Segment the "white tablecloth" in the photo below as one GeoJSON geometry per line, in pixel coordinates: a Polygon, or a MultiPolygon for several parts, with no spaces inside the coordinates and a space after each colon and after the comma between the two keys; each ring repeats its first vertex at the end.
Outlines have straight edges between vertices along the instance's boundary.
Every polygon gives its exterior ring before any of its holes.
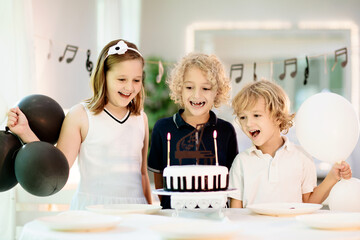
{"type": "MultiPolygon", "coordinates": [[[[182,221],[205,221],[204,219],[221,224],[235,224],[237,233],[232,239],[247,239],[251,240],[270,239],[278,240],[285,239],[302,239],[331,240],[333,239],[350,240],[360,239],[360,230],[353,230],[349,231],[341,230],[322,230],[310,228],[299,222],[293,217],[276,217],[259,215],[252,213],[246,209],[222,209],[225,217],[221,217],[216,213],[203,213],[181,211],[177,217],[172,216],[174,210],[161,210],[157,215],[148,215],[136,214],[123,216],[123,221],[116,227],[107,231],[73,232],[57,231],[51,230],[37,221],[33,221],[26,224],[23,229],[20,240],[98,240],[131,239],[162,240],[162,235],[158,232],[153,230],[154,226],[162,225],[173,222],[182,221]]],[[[323,213],[327,210],[320,210],[315,213],[323,213]]]]}

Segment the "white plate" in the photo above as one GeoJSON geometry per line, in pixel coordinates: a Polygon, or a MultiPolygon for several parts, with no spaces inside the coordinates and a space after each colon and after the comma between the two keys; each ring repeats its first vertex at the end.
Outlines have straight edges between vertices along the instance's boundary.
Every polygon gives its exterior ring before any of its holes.
{"type": "Polygon", "coordinates": [[[54,216],[45,217],[37,218],[36,221],[37,221],[53,230],[74,231],[78,230],[82,231],[87,230],[95,230],[112,228],[119,224],[122,219],[116,216],[110,216],[98,214],[86,211],[67,211],[54,216]]]}
{"type": "Polygon", "coordinates": [[[144,214],[151,214],[155,213],[161,209],[161,205],[141,204],[111,204],[107,205],[97,205],[87,206],[86,208],[91,211],[99,213],[116,215],[121,214],[129,214],[133,213],[144,214]]]}
{"type": "Polygon", "coordinates": [[[356,212],[350,212],[348,213],[333,213],[315,214],[299,216],[296,217],[297,220],[310,227],[315,228],[321,229],[336,230],[336,229],[341,230],[346,229],[350,230],[355,229],[359,230],[360,228],[360,213],[356,212]]]}
{"type": "Polygon", "coordinates": [[[299,203],[265,203],[261,204],[257,204],[247,205],[247,208],[258,214],[268,215],[275,216],[290,216],[304,214],[312,213],[320,209],[322,206],[321,204],[299,203]]]}
{"type": "Polygon", "coordinates": [[[164,224],[156,225],[150,228],[154,231],[160,234],[163,238],[168,239],[230,239],[239,231],[238,226],[233,225],[229,223],[225,223],[209,221],[205,220],[198,220],[196,221],[182,221],[164,224]]]}

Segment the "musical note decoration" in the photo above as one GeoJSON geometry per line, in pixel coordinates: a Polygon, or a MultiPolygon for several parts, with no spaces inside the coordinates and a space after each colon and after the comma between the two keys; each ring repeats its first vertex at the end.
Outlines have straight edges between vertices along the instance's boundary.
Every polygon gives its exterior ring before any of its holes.
{"type": "Polygon", "coordinates": [[[335,62],[332,68],[332,71],[334,71],[335,67],[336,66],[338,61],[338,57],[342,55],[345,55],[345,59],[341,64],[341,66],[344,68],[347,64],[348,60],[348,56],[347,49],[346,47],[344,48],[342,48],[335,51],[335,62]]]}
{"type": "Polygon", "coordinates": [[[162,77],[164,73],[164,69],[163,65],[161,61],[159,61],[158,64],[159,72],[157,76],[156,77],[156,83],[158,83],[158,85],[161,81],[162,77]]]}
{"type": "Polygon", "coordinates": [[[231,65],[230,74],[230,80],[232,76],[232,72],[235,71],[239,70],[240,72],[240,76],[236,78],[235,77],[235,82],[238,83],[242,80],[244,68],[244,64],[240,63],[242,64],[233,64],[231,65]]]}
{"type": "Polygon", "coordinates": [[[256,66],[256,62],[254,62],[254,67],[253,65],[254,70],[253,77],[254,81],[257,81],[256,66]]]}
{"type": "Polygon", "coordinates": [[[273,63],[274,65],[273,61],[270,61],[270,78],[271,82],[273,79],[273,71],[274,73],[273,68],[273,63]]]}
{"type": "Polygon", "coordinates": [[[89,73],[89,74],[91,77],[91,73],[93,69],[93,64],[90,60],[91,50],[89,49],[88,48],[87,53],[86,68],[89,73]]]}
{"type": "Polygon", "coordinates": [[[279,75],[279,79],[282,80],[285,78],[286,74],[286,70],[287,66],[294,65],[295,69],[293,72],[292,71],[290,75],[293,79],[296,76],[297,72],[297,58],[292,58],[290,59],[286,59],[284,62],[284,71],[283,73],[279,75]]]}
{"type": "Polygon", "coordinates": [[[175,158],[179,160],[179,164],[181,165],[182,164],[182,160],[187,159],[196,159],[196,164],[198,165],[200,161],[200,159],[204,159],[204,164],[207,164],[209,159],[212,166],[215,159],[215,155],[212,151],[206,150],[205,146],[202,141],[203,133],[205,124],[199,124],[193,131],[183,137],[177,142],[176,147],[175,154],[175,158]]]}
{"type": "Polygon", "coordinates": [[[306,67],[304,73],[304,83],[302,84],[306,85],[307,84],[307,80],[309,76],[309,60],[307,55],[306,58],[306,67]]]}
{"type": "Polygon", "coordinates": [[[73,56],[72,57],[68,57],[66,60],[67,63],[71,63],[74,59],[78,50],[78,47],[76,46],[70,45],[66,45],[66,47],[64,51],[63,56],[60,56],[59,58],[59,62],[61,62],[64,58],[67,52],[72,52],[73,54],[73,56]]]}

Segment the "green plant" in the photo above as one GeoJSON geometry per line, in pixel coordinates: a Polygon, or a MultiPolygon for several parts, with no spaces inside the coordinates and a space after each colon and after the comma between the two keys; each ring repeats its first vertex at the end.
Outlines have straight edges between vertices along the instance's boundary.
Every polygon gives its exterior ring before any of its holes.
{"type": "Polygon", "coordinates": [[[165,82],[167,75],[168,70],[166,66],[164,66],[164,73],[159,84],[156,82],[156,78],[159,72],[159,67],[157,63],[161,60],[160,58],[152,57],[146,59],[145,72],[146,75],[145,80],[145,90],[146,96],[145,100],[144,109],[148,117],[149,125],[150,136],[151,136],[152,130],[156,121],[162,118],[172,116],[176,111],[177,113],[178,108],[170,98],[169,95],[169,88],[165,82]]]}

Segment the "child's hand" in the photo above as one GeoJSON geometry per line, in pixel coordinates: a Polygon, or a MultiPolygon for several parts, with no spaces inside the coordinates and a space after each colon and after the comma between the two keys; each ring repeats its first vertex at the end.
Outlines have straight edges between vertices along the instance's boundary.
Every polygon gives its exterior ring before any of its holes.
{"type": "Polygon", "coordinates": [[[24,132],[28,131],[29,127],[28,121],[26,117],[23,112],[18,108],[20,107],[14,107],[16,108],[11,108],[8,113],[8,116],[7,125],[11,131],[15,134],[19,136],[23,134],[24,132]]]}
{"type": "Polygon", "coordinates": [[[352,173],[350,165],[347,162],[343,161],[340,163],[335,163],[332,168],[332,170],[331,170],[334,176],[337,180],[345,179],[349,179],[352,177],[352,173]]]}

